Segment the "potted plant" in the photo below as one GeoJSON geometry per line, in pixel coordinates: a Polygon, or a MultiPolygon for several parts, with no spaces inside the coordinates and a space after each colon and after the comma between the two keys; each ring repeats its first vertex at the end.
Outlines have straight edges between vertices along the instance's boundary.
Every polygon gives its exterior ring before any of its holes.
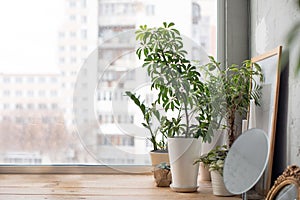
{"type": "Polygon", "coordinates": [[[222,145],[224,146],[218,146],[214,149],[213,149],[209,152],[208,153],[201,156],[193,162],[195,163],[193,164],[202,163],[209,169],[209,170],[211,174],[211,179],[213,191],[213,194],[219,196],[231,196],[233,195],[229,192],[228,192],[224,184],[223,177],[223,172],[224,162],[228,152],[228,149],[226,145],[222,145]]]}
{"type": "Polygon", "coordinates": [[[251,98],[253,99],[256,105],[259,105],[259,100],[261,96],[261,86],[255,82],[254,76],[258,76],[262,82],[263,80],[263,75],[261,69],[259,65],[248,60],[243,61],[241,65],[231,64],[233,65],[223,68],[222,68],[220,63],[216,61],[213,57],[209,57],[210,62],[204,66],[207,71],[208,76],[207,81],[209,88],[211,94],[213,111],[213,115],[218,117],[219,124],[222,124],[227,130],[228,139],[228,143],[229,149],[237,136],[238,136],[236,128],[236,121],[237,115],[245,116],[248,110],[251,98]]]}
{"type": "Polygon", "coordinates": [[[130,91],[126,91],[126,95],[138,106],[141,111],[143,115],[144,121],[142,124],[150,133],[149,141],[152,143],[153,149],[150,153],[151,163],[152,161],[152,166],[155,166],[161,163],[169,163],[169,158],[167,148],[167,136],[163,133],[165,132],[160,133],[160,127],[158,126],[159,127],[153,125],[153,121],[156,120],[159,122],[163,120],[163,116],[161,116],[159,111],[156,108],[156,106],[153,102],[151,106],[147,106],[145,103],[140,100],[140,96],[138,96],[130,91]],[[160,137],[160,139],[157,138],[160,137]]]}
{"type": "Polygon", "coordinates": [[[155,104],[159,105],[164,109],[165,113],[171,113],[173,117],[165,116],[160,122],[160,130],[168,136],[168,149],[169,153],[172,177],[172,189],[176,191],[189,192],[197,190],[197,178],[199,166],[193,165],[193,161],[200,156],[200,146],[202,141],[206,142],[211,140],[212,128],[210,125],[212,118],[211,114],[210,95],[209,90],[207,85],[201,81],[201,76],[196,65],[186,58],[187,54],[183,47],[183,41],[179,31],[174,28],[174,23],[163,23],[163,26],[156,28],[149,28],[145,25],[140,27],[136,32],[136,39],[140,44],[136,52],[139,59],[144,59],[143,67],[147,68],[148,74],[151,80],[151,89],[158,90],[158,95],[155,104]]]}
{"type": "Polygon", "coordinates": [[[171,184],[172,180],[172,178],[170,170],[170,165],[167,163],[161,162],[163,163],[158,164],[154,169],[154,176],[156,184],[156,186],[161,187],[167,187],[171,184]]]}

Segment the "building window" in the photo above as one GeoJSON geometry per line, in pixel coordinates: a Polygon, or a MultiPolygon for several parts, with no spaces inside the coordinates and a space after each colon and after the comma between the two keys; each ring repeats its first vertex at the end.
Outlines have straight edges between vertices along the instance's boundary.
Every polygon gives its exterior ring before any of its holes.
{"type": "Polygon", "coordinates": [[[38,94],[40,97],[44,97],[45,95],[45,91],[41,90],[38,92],[38,94]]]}
{"type": "Polygon", "coordinates": [[[82,30],[81,31],[81,38],[83,39],[87,39],[87,31],[88,30],[84,29],[82,30]]]}
{"type": "Polygon", "coordinates": [[[69,33],[71,38],[75,38],[76,36],[76,32],[74,31],[72,31],[69,33]]]}
{"type": "Polygon", "coordinates": [[[27,83],[34,83],[35,80],[34,77],[28,77],[27,79],[27,83]]]}
{"type": "Polygon", "coordinates": [[[22,77],[16,77],[16,83],[22,83],[23,81],[22,77]]]}
{"type": "Polygon", "coordinates": [[[201,18],[201,9],[200,5],[196,3],[192,3],[192,20],[193,24],[198,24],[201,18]]]}
{"type": "Polygon", "coordinates": [[[33,110],[34,108],[34,104],[30,103],[28,104],[27,105],[27,109],[29,110],[33,110]]]}
{"type": "Polygon", "coordinates": [[[41,83],[45,83],[46,81],[47,80],[43,77],[39,77],[38,82],[41,83]]]}
{"type": "Polygon", "coordinates": [[[31,90],[27,91],[28,98],[29,97],[33,97],[34,95],[34,91],[31,90]]]}
{"type": "Polygon", "coordinates": [[[65,37],[65,33],[63,32],[59,32],[58,35],[60,39],[63,39],[65,37]]]}
{"type": "Polygon", "coordinates": [[[63,46],[59,46],[59,51],[63,51],[61,52],[65,51],[65,47],[63,46]]]}
{"type": "Polygon", "coordinates": [[[16,96],[19,97],[23,96],[22,95],[22,91],[18,90],[16,92],[16,96]]]}
{"type": "Polygon", "coordinates": [[[10,78],[6,77],[4,77],[3,80],[4,83],[10,83],[10,78]]]}
{"type": "Polygon", "coordinates": [[[69,5],[70,8],[72,8],[76,7],[76,1],[74,0],[70,0],[69,5]]]}
{"type": "Polygon", "coordinates": [[[3,96],[7,96],[5,97],[10,96],[10,91],[8,90],[4,90],[3,92],[3,96]]]}
{"type": "Polygon", "coordinates": [[[77,58],[75,57],[71,57],[70,63],[71,62],[73,64],[75,64],[77,62],[77,58]]]}
{"type": "Polygon", "coordinates": [[[86,8],[87,6],[87,0],[81,0],[81,6],[82,8],[86,8]]]}
{"type": "Polygon", "coordinates": [[[70,47],[70,51],[75,52],[77,49],[75,45],[71,45],[70,47]]]}
{"type": "Polygon", "coordinates": [[[47,105],[43,103],[39,103],[41,104],[38,104],[38,108],[42,110],[47,109],[47,105]]]}
{"type": "Polygon", "coordinates": [[[83,15],[82,17],[81,15],[81,23],[86,24],[87,22],[87,16],[83,15]]]}
{"type": "Polygon", "coordinates": [[[3,105],[3,109],[6,110],[10,109],[10,105],[8,103],[4,103],[3,105]]]}
{"type": "Polygon", "coordinates": [[[154,16],[155,14],[155,5],[146,5],[146,15],[150,16],[154,16]]]}
{"type": "Polygon", "coordinates": [[[65,58],[64,57],[60,57],[59,59],[59,63],[62,64],[66,63],[65,62],[65,58]]]}
{"type": "Polygon", "coordinates": [[[16,110],[17,109],[20,110],[24,109],[23,108],[22,104],[18,103],[15,105],[16,110]]]}
{"type": "Polygon", "coordinates": [[[76,15],[70,15],[69,17],[70,21],[76,21],[76,15]]]}

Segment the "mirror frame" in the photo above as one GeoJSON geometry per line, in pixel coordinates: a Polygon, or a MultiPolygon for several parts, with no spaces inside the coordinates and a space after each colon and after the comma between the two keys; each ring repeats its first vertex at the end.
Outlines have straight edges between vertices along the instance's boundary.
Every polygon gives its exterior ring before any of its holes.
{"type": "MultiPolygon", "coordinates": [[[[267,119],[263,119],[260,115],[256,114],[254,117],[255,119],[267,124],[269,119],[271,120],[269,124],[268,130],[265,130],[268,136],[269,140],[269,149],[270,147],[268,164],[265,171],[263,175],[256,185],[255,190],[260,194],[265,196],[268,192],[271,186],[271,181],[272,171],[275,143],[276,126],[277,118],[277,111],[279,94],[280,74],[280,68],[281,58],[282,46],[278,46],[278,47],[268,52],[258,56],[251,58],[251,61],[260,65],[265,80],[267,76],[269,80],[271,76],[270,84],[272,84],[273,90],[270,92],[274,92],[274,96],[271,100],[270,94],[262,94],[261,99],[270,98],[270,105],[273,109],[271,110],[267,119]],[[270,62],[273,59],[277,60],[275,64],[270,62]],[[266,62],[262,65],[261,62],[266,62]]],[[[251,105],[248,108],[248,114],[247,119],[249,124],[250,118],[249,113],[251,105]]],[[[259,126],[255,125],[255,127],[247,127],[250,128],[259,128],[264,130],[264,128],[259,126]]],[[[262,109],[262,106],[255,106],[255,109],[262,109]]],[[[264,82],[260,83],[263,87],[264,82]]]]}
{"type": "Polygon", "coordinates": [[[272,187],[269,191],[267,195],[266,200],[271,200],[275,199],[276,196],[284,186],[291,184],[295,184],[298,189],[298,192],[297,199],[300,199],[300,168],[296,165],[290,165],[292,166],[288,166],[282,174],[277,178],[272,187]]]}

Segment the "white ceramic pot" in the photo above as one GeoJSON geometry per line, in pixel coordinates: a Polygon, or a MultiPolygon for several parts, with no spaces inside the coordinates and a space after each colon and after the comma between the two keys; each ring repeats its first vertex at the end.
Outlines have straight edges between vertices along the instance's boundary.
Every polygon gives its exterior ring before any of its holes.
{"type": "Polygon", "coordinates": [[[214,130],[214,135],[212,139],[211,143],[203,143],[201,149],[201,154],[205,154],[209,152],[209,151],[213,149],[217,146],[221,146],[221,145],[225,144],[226,140],[227,140],[226,136],[227,136],[226,130],[224,129],[220,129],[218,130],[214,130]]]}
{"type": "Polygon", "coordinates": [[[213,194],[217,196],[233,196],[233,194],[229,192],[226,188],[224,184],[223,178],[219,172],[217,171],[211,171],[211,181],[213,190],[213,194]]]}
{"type": "Polygon", "coordinates": [[[192,165],[195,159],[199,158],[201,151],[201,140],[193,138],[168,138],[168,146],[172,177],[172,183],[170,187],[175,191],[180,192],[196,192],[198,187],[197,182],[199,167],[199,163],[192,165]]]}

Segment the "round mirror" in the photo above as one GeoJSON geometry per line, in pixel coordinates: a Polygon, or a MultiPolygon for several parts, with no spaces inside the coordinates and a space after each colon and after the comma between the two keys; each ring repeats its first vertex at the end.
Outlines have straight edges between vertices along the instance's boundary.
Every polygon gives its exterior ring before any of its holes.
{"type": "Polygon", "coordinates": [[[274,199],[277,200],[292,200],[297,199],[298,195],[298,187],[294,184],[291,184],[284,186],[276,195],[274,199]]]}
{"type": "Polygon", "coordinates": [[[223,173],[224,181],[225,185],[229,192],[234,194],[238,194],[245,193],[255,185],[260,178],[264,171],[266,167],[268,159],[269,152],[269,148],[268,141],[266,134],[263,130],[259,129],[251,129],[246,131],[241,135],[237,138],[229,150],[228,154],[225,160],[223,173]]]}
{"type": "Polygon", "coordinates": [[[283,173],[278,177],[274,183],[274,184],[270,190],[267,195],[266,200],[296,200],[300,199],[300,192],[299,194],[300,188],[300,169],[297,165],[292,165],[287,167],[283,173]]]}

